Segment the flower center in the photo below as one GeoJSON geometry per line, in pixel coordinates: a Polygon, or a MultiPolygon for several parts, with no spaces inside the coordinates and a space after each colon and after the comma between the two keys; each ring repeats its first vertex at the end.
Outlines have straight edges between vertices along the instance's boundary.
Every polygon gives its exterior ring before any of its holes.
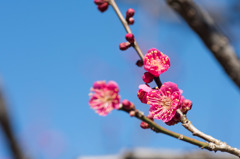
{"type": "Polygon", "coordinates": [[[160,61],[158,60],[152,60],[151,64],[154,66],[158,66],[157,67],[158,72],[162,67],[162,65],[160,61]]]}
{"type": "Polygon", "coordinates": [[[161,99],[161,106],[167,109],[170,109],[172,107],[172,103],[173,103],[171,99],[170,98],[166,96],[162,96],[161,99]]]}
{"type": "Polygon", "coordinates": [[[116,96],[116,94],[115,94],[111,91],[104,91],[101,93],[103,93],[102,97],[99,99],[104,103],[109,103],[113,101],[116,96]]]}

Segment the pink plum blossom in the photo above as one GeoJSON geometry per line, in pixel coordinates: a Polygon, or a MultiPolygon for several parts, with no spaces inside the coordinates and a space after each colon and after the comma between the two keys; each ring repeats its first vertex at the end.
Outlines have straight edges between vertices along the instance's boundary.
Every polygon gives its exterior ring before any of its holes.
{"type": "Polygon", "coordinates": [[[181,96],[181,92],[176,84],[171,82],[167,82],[163,84],[160,89],[155,90],[151,90],[147,95],[147,104],[151,105],[150,106],[149,113],[152,114],[155,119],[162,119],[164,123],[171,121],[175,115],[178,108],[181,108],[182,100],[185,99],[181,96]]]}
{"type": "Polygon", "coordinates": [[[151,88],[147,85],[145,84],[143,84],[139,86],[139,90],[137,94],[137,95],[141,102],[147,104],[147,96],[148,92],[149,92],[153,89],[151,88]]]}
{"type": "Polygon", "coordinates": [[[107,84],[105,81],[98,81],[93,84],[93,88],[91,88],[90,98],[89,103],[90,107],[96,111],[99,115],[105,116],[114,109],[118,109],[119,108],[120,98],[119,93],[118,95],[119,89],[117,83],[113,81],[109,81],[107,84]]]}
{"type": "Polygon", "coordinates": [[[167,71],[170,66],[170,62],[169,57],[158,50],[154,48],[153,48],[149,50],[148,51],[144,58],[144,69],[152,74],[156,77],[157,77],[164,72],[167,71]]]}

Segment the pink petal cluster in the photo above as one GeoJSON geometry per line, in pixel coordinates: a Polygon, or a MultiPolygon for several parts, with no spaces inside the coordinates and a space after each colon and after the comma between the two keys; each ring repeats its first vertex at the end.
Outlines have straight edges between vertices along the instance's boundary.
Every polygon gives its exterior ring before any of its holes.
{"type": "Polygon", "coordinates": [[[150,92],[152,90],[148,85],[144,84],[139,86],[139,90],[137,94],[137,95],[141,102],[147,104],[147,96],[148,92],[150,92]]]}
{"type": "Polygon", "coordinates": [[[190,110],[192,106],[192,102],[189,100],[183,98],[185,97],[180,94],[184,91],[180,90],[179,90],[178,86],[174,83],[170,82],[165,82],[161,87],[160,89],[154,89],[150,88],[147,84],[144,84],[139,86],[138,97],[142,103],[145,103],[150,105],[149,114],[153,116],[153,118],[157,119],[161,119],[168,125],[173,125],[179,122],[180,122],[180,115],[176,112],[178,108],[183,114],[185,114],[190,110]]]}
{"type": "Polygon", "coordinates": [[[149,105],[151,106],[149,110],[149,113],[152,114],[155,119],[162,119],[165,123],[170,121],[171,120],[172,120],[176,113],[177,108],[181,108],[182,100],[181,92],[176,84],[171,82],[167,82],[163,84],[159,90],[154,90],[150,91],[147,95],[147,100],[149,105]]]}
{"type": "Polygon", "coordinates": [[[119,93],[119,88],[116,82],[112,81],[109,81],[107,84],[105,81],[98,81],[93,84],[93,88],[91,88],[90,98],[89,103],[90,107],[96,111],[99,115],[105,116],[114,109],[118,109],[119,108],[120,98],[119,93]]]}
{"type": "Polygon", "coordinates": [[[144,58],[144,69],[152,74],[156,77],[157,77],[164,72],[167,71],[170,66],[170,61],[167,55],[164,54],[158,50],[154,48],[153,48],[149,50],[148,51],[144,58]]]}

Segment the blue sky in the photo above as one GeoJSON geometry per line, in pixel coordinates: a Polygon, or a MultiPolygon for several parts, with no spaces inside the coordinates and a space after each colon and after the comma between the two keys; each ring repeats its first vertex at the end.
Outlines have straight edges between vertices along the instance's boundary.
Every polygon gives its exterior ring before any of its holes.
{"type": "MultiPolygon", "coordinates": [[[[161,134],[156,134],[148,130],[143,130],[139,127],[140,121],[131,118],[122,112],[114,111],[107,117],[101,117],[88,107],[88,96],[89,90],[94,81],[101,80],[115,80],[119,85],[122,99],[127,98],[136,104],[137,108],[147,113],[149,107],[139,102],[137,97],[138,85],[143,83],[141,79],[144,70],[135,66],[135,62],[138,58],[135,51],[131,48],[123,53],[118,48],[119,43],[124,41],[125,31],[111,7],[103,14],[98,11],[92,1],[58,1],[54,0],[32,1],[22,0],[24,1],[0,1],[0,71],[1,79],[10,114],[12,118],[17,137],[26,153],[33,158],[40,159],[66,159],[84,155],[95,155],[114,154],[119,152],[123,149],[138,147],[179,149],[184,150],[199,150],[196,147],[161,134]]],[[[141,5],[127,4],[121,3],[119,7],[124,13],[130,6],[136,10],[135,19],[135,24],[131,27],[144,54],[149,49],[154,47],[168,55],[171,62],[171,68],[161,76],[163,82],[170,81],[177,83],[182,90],[185,97],[193,101],[193,107],[187,117],[201,130],[236,147],[240,147],[238,139],[240,131],[238,120],[240,98],[238,89],[227,76],[214,58],[199,39],[182,20],[175,16],[175,22],[162,17],[157,19],[150,16],[141,5]]],[[[10,158],[2,132],[0,132],[0,159],[10,158]]],[[[159,124],[174,131],[192,136],[180,125],[169,127],[158,121],[159,124]]],[[[239,53],[239,45],[234,45],[238,51],[239,53]]]]}

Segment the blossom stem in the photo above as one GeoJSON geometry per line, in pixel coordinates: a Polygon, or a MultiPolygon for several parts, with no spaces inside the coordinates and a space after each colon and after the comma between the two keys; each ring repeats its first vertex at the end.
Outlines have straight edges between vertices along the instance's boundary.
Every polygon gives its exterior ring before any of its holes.
{"type": "MultiPolygon", "coordinates": [[[[108,0],[108,2],[113,8],[119,18],[125,29],[127,33],[132,33],[132,32],[126,20],[119,9],[115,1],[116,0],[108,0]]],[[[143,60],[144,59],[144,55],[139,47],[138,43],[135,41],[137,40],[135,40],[132,46],[133,46],[133,47],[136,51],[138,54],[141,60],[143,60]]]]}
{"type": "Polygon", "coordinates": [[[160,89],[162,85],[162,83],[160,79],[160,76],[156,77],[154,77],[154,80],[158,87],[160,89]]]}
{"type": "Polygon", "coordinates": [[[187,119],[186,115],[184,115],[178,108],[177,112],[180,116],[180,119],[182,123],[183,127],[184,127],[188,130],[194,135],[192,136],[197,136],[213,144],[211,145],[213,150],[216,151],[218,150],[223,152],[227,152],[237,156],[240,157],[240,150],[236,148],[234,148],[226,144],[226,143],[216,139],[211,136],[208,135],[204,133],[199,130],[187,119]]]}

